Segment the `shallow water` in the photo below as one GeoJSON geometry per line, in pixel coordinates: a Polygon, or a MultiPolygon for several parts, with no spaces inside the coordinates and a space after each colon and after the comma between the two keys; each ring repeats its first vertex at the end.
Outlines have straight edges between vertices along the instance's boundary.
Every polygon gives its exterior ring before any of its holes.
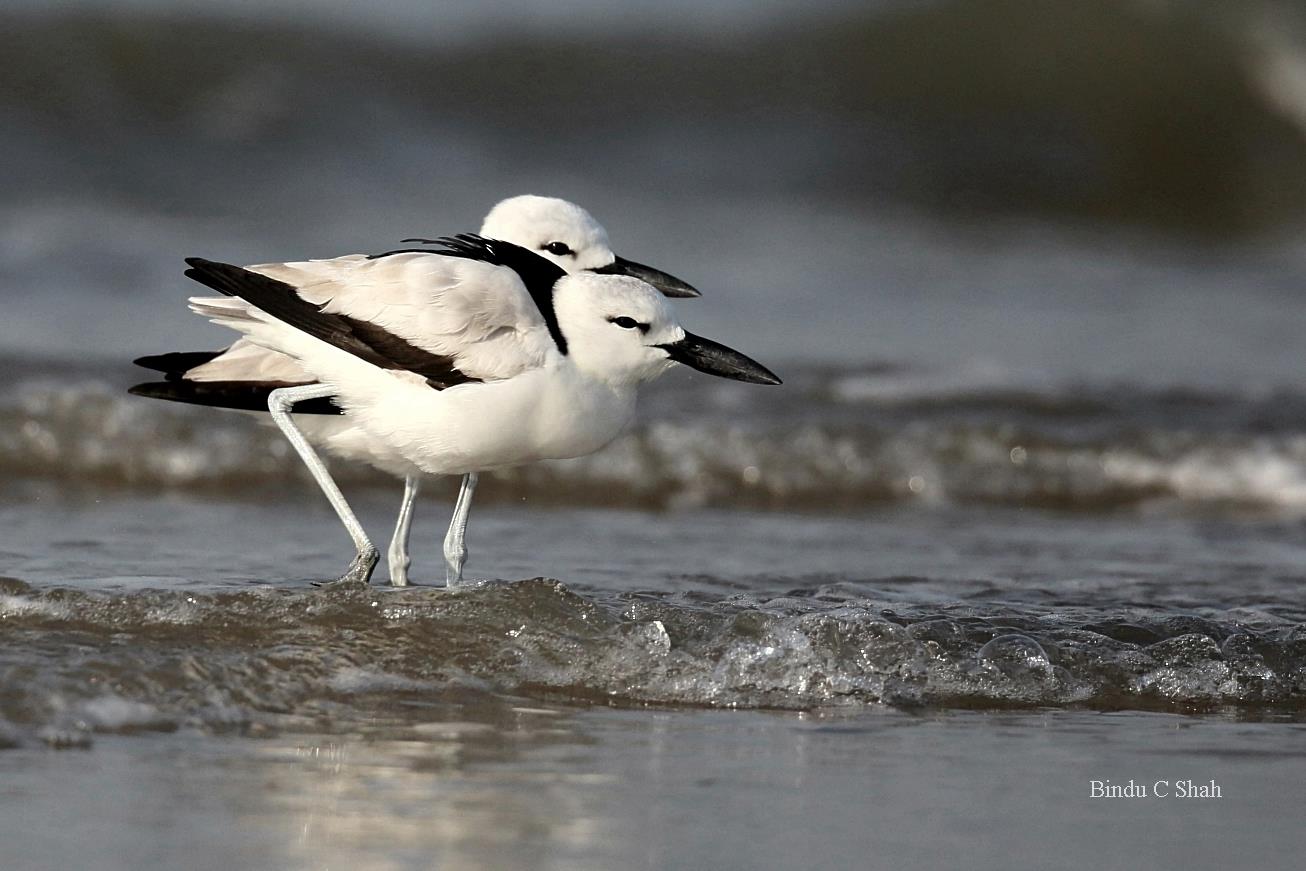
{"type": "MultiPolygon", "coordinates": [[[[850,867],[869,862],[932,868],[963,852],[974,868],[1009,868],[1014,849],[1066,866],[1219,868],[1253,855],[1266,867],[1289,867],[1303,837],[1283,820],[1301,806],[1303,702],[1306,697],[1306,547],[1299,503],[1281,480],[1295,475],[1294,395],[1009,393],[936,384],[909,372],[799,370],[786,411],[694,378],[653,389],[634,436],[595,458],[487,481],[472,518],[467,586],[450,592],[434,585],[453,482],[428,484],[416,518],[414,588],[355,591],[313,588],[343,570],[350,548],[338,522],[271,433],[249,418],[138,401],[117,392],[130,375],[20,362],[0,402],[9,435],[0,442],[0,556],[0,834],[9,867],[363,867],[850,867]],[[1221,799],[1091,798],[1091,780],[1219,784],[1221,799]],[[1156,477],[1137,483],[1111,465],[1147,439],[1156,477]]],[[[383,541],[399,496],[397,484],[354,469],[341,476],[365,524],[383,541]]]]}
{"type": "Polygon", "coordinates": [[[1305,845],[1300,827],[1267,824],[1302,802],[1301,725],[1135,713],[781,713],[579,709],[520,698],[493,699],[470,692],[401,711],[382,710],[365,725],[345,733],[304,732],[254,739],[179,733],[101,739],[92,753],[51,753],[34,747],[0,753],[0,828],[7,868],[92,867],[107,869],[271,867],[284,868],[531,867],[564,869],[942,867],[964,857],[968,868],[1009,869],[1013,853],[1041,867],[1243,867],[1291,868],[1305,845]],[[1217,781],[1222,799],[1091,799],[1090,780],[1126,781],[1217,781]]]}
{"type": "MultiPolygon", "coordinates": [[[[0,614],[13,644],[3,658],[12,677],[0,712],[17,732],[48,741],[77,741],[99,728],[268,725],[290,711],[350,725],[359,715],[350,700],[375,688],[420,694],[469,685],[489,691],[601,702],[805,709],[884,702],[907,708],[1046,706],[1298,714],[1306,691],[1306,636],[1297,584],[1306,549],[1295,542],[1294,524],[1249,520],[1157,520],[1142,533],[1133,520],[965,510],[900,510],[837,518],[702,510],[669,514],[488,506],[477,513],[469,578],[545,577],[515,581],[478,581],[459,588],[321,590],[309,584],[340,571],[348,554],[327,512],[312,503],[193,503],[177,499],[70,502],[58,498],[0,513],[11,534],[0,614]]],[[[439,570],[434,548],[420,549],[417,579],[439,570]]],[[[369,496],[368,519],[384,522],[387,504],[369,496]]]]}

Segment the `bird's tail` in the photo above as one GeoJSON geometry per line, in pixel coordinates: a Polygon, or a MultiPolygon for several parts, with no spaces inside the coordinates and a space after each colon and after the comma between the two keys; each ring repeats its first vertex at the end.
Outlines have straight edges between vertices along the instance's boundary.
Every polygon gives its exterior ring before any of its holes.
{"type": "MultiPolygon", "coordinates": [[[[292,359],[242,340],[221,351],[177,352],[141,357],[134,361],[137,366],[164,374],[164,380],[138,384],[129,389],[131,394],[171,401],[246,411],[268,411],[268,395],[277,388],[311,384],[315,381],[292,359]]],[[[339,414],[341,409],[328,398],[297,403],[295,412],[313,414],[339,414]]]]}
{"type": "MultiPolygon", "coordinates": [[[[273,390],[284,387],[303,386],[314,382],[246,381],[194,381],[181,379],[142,383],[129,388],[129,393],[144,397],[244,411],[268,411],[268,397],[273,390]]],[[[304,414],[339,414],[343,411],[330,397],[299,402],[293,408],[294,412],[304,414]]]]}

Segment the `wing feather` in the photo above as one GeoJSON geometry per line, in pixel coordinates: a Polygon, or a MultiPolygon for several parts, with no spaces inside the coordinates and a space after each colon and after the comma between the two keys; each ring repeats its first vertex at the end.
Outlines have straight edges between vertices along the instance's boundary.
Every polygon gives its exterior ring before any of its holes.
{"type": "MultiPolygon", "coordinates": [[[[468,380],[501,380],[541,366],[554,349],[544,317],[518,273],[503,264],[476,259],[476,251],[461,250],[469,243],[445,240],[446,252],[418,251],[392,252],[382,256],[350,255],[324,260],[258,264],[244,269],[291,286],[299,298],[326,313],[344,316],[354,337],[387,360],[387,365],[426,370],[434,387],[458,381],[457,371],[468,380]],[[440,367],[412,349],[445,359],[440,367]]],[[[205,396],[243,382],[306,383],[315,380],[299,359],[244,335],[223,352],[148,358],[143,365],[167,368],[169,380],[215,383],[205,396]]],[[[238,296],[192,297],[191,310],[242,333],[278,334],[258,327],[263,318],[250,302],[238,296]]]]}
{"type": "Polygon", "coordinates": [[[268,317],[384,370],[397,370],[422,376],[434,388],[441,389],[458,384],[481,380],[459,370],[451,357],[424,350],[387,331],[380,325],[344,314],[328,312],[325,306],[306,300],[295,287],[283,281],[241,267],[188,257],[186,276],[225,294],[242,299],[250,305],[235,316],[219,313],[215,320],[246,332],[245,324],[252,320],[266,323],[268,317]]]}
{"type": "Polygon", "coordinates": [[[450,357],[459,370],[483,380],[506,378],[543,365],[552,349],[552,340],[540,310],[515,271],[509,267],[435,252],[414,251],[373,258],[357,255],[322,260],[254,265],[247,269],[294,286],[304,300],[322,306],[322,311],[370,323],[432,354],[450,357]]]}

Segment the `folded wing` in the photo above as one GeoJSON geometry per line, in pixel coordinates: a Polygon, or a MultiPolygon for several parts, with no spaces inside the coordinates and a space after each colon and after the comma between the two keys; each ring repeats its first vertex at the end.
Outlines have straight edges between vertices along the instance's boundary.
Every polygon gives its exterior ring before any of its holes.
{"type": "MultiPolygon", "coordinates": [[[[451,358],[460,371],[482,380],[503,379],[543,364],[553,342],[545,317],[523,278],[512,266],[484,259],[451,248],[444,251],[400,251],[378,256],[353,255],[334,259],[250,266],[249,270],[293,286],[302,300],[321,306],[321,311],[365,322],[424,351],[451,358]]],[[[561,271],[544,259],[525,252],[533,260],[556,271],[556,275],[530,276],[532,285],[546,283],[549,290],[561,271]]]]}
{"type": "MultiPolygon", "coordinates": [[[[471,236],[442,241],[443,251],[407,250],[371,256],[353,255],[330,259],[237,267],[200,260],[191,261],[187,275],[229,296],[192,298],[191,310],[238,329],[257,319],[255,309],[378,366],[418,373],[436,390],[466,382],[503,379],[542,365],[556,343],[547,292],[562,270],[528,252],[471,236]],[[528,265],[526,280],[513,266],[502,261],[508,251],[528,265]]],[[[223,352],[181,352],[139,359],[137,364],[165,373],[165,381],[140,385],[132,392],[169,399],[243,409],[265,408],[267,394],[278,387],[315,382],[315,377],[293,356],[243,337],[223,352]]],[[[298,411],[328,413],[338,410],[328,402],[298,411]]]]}

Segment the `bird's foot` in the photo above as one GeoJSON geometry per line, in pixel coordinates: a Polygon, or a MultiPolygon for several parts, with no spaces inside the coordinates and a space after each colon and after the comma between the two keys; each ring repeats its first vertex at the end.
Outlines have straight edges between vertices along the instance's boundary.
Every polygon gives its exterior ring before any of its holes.
{"type": "Polygon", "coordinates": [[[314,582],[314,586],[325,589],[337,589],[360,586],[364,587],[368,585],[372,573],[379,560],[379,555],[375,549],[357,554],[347,571],[339,578],[333,581],[325,582],[314,582]]]}
{"type": "Polygon", "coordinates": [[[462,581],[462,569],[465,562],[465,557],[462,559],[452,560],[448,560],[446,564],[446,588],[452,588],[459,586],[462,581]]]}
{"type": "Polygon", "coordinates": [[[389,555],[389,582],[392,587],[405,587],[409,585],[408,570],[412,561],[405,555],[399,555],[392,551],[389,555]]]}

